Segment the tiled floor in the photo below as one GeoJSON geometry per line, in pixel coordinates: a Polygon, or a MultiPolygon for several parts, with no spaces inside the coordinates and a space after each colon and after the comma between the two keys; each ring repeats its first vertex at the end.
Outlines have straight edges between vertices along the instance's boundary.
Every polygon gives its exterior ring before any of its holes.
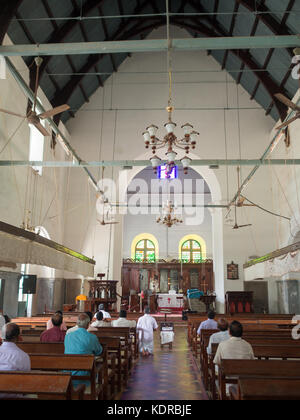
{"type": "Polygon", "coordinates": [[[127,388],[121,397],[121,400],[206,400],[207,396],[202,384],[199,373],[195,367],[192,356],[188,348],[186,336],[186,327],[179,326],[175,328],[175,339],[171,350],[166,346],[161,350],[159,331],[155,332],[155,352],[153,357],[145,358],[140,357],[130,378],[127,388]]]}

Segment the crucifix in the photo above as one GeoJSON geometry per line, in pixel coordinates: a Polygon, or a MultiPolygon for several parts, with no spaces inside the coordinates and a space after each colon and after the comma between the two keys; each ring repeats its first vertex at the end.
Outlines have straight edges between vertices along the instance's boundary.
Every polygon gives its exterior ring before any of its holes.
{"type": "Polygon", "coordinates": [[[203,290],[203,291],[205,295],[207,291],[207,287],[208,285],[209,284],[205,283],[205,276],[203,279],[203,283],[200,284],[200,286],[203,290]]]}

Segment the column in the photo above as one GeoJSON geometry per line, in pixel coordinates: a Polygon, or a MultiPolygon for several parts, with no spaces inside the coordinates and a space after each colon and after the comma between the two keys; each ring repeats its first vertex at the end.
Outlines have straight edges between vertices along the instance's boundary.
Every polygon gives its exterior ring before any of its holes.
{"type": "Polygon", "coordinates": [[[225,298],[224,275],[224,251],[223,228],[223,213],[221,208],[213,208],[210,209],[212,220],[212,236],[213,258],[213,264],[215,280],[216,304],[216,310],[220,313],[224,313],[225,307],[225,298]]]}

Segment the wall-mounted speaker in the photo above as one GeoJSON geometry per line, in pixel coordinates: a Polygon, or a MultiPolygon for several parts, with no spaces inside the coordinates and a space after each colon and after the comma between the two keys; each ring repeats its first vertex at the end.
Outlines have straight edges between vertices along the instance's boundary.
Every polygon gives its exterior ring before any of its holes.
{"type": "Polygon", "coordinates": [[[36,288],[37,276],[35,275],[23,275],[23,294],[35,294],[36,292],[36,288]]]}

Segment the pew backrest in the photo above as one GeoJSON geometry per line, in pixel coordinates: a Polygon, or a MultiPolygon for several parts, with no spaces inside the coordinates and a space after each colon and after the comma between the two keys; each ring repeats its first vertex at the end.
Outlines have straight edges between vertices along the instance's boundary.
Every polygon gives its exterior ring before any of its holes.
{"type": "Polygon", "coordinates": [[[66,373],[35,372],[14,372],[0,371],[0,393],[5,394],[8,399],[10,394],[22,394],[26,399],[26,395],[36,395],[40,398],[70,400],[77,394],[79,399],[83,399],[83,394],[85,386],[81,386],[78,393],[75,392],[72,385],[71,375],[66,373]]]}

